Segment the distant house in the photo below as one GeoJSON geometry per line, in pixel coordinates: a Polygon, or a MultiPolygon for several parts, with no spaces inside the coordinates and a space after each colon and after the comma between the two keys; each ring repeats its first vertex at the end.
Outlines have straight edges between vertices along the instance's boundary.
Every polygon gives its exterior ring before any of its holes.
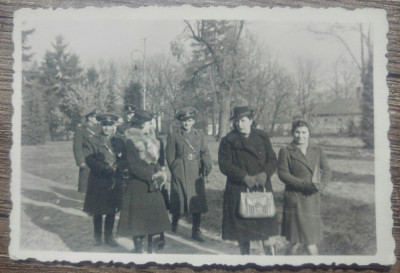
{"type": "Polygon", "coordinates": [[[352,133],[360,127],[362,116],[361,100],[358,98],[337,98],[325,104],[318,105],[314,110],[311,115],[312,124],[313,130],[312,128],[313,134],[345,134],[352,133]]]}

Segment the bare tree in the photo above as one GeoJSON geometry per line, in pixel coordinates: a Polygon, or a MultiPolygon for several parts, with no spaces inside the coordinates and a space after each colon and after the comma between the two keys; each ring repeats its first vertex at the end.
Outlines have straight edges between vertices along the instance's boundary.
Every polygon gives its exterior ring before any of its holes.
{"type": "Polygon", "coordinates": [[[244,21],[208,21],[203,20],[191,22],[186,21],[186,37],[192,41],[193,55],[192,62],[188,69],[192,75],[188,82],[193,86],[196,80],[207,75],[207,72],[212,71],[215,75],[216,98],[220,107],[219,114],[219,130],[217,140],[221,139],[227,132],[229,128],[229,120],[232,95],[237,87],[238,81],[241,77],[239,70],[240,56],[240,41],[244,24],[244,21]],[[207,69],[212,66],[212,69],[207,69]]]}
{"type": "Polygon", "coordinates": [[[346,27],[340,24],[334,24],[322,29],[312,28],[308,29],[315,34],[329,36],[335,38],[344,48],[358,68],[360,75],[362,90],[362,106],[363,116],[361,124],[361,135],[366,147],[370,148],[374,147],[374,126],[373,103],[373,52],[372,31],[371,26],[365,26],[365,24],[360,23],[346,27]],[[354,51],[348,44],[341,34],[349,31],[358,33],[360,40],[360,55],[358,59],[354,51]]]}
{"type": "Polygon", "coordinates": [[[318,65],[313,60],[304,58],[299,56],[295,61],[295,77],[294,77],[297,103],[297,107],[298,107],[303,118],[307,118],[310,113],[316,106],[315,100],[318,76],[317,73],[318,65]]]}

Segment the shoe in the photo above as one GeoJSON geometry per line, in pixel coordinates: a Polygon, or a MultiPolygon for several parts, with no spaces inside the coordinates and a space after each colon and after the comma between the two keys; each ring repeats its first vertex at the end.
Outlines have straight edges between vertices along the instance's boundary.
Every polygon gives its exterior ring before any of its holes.
{"type": "Polygon", "coordinates": [[[154,239],[153,245],[153,249],[154,247],[157,251],[162,250],[164,249],[165,243],[166,245],[165,239],[162,239],[158,237],[159,238],[154,239]]]}
{"type": "Polygon", "coordinates": [[[262,248],[264,248],[264,254],[267,255],[271,256],[275,256],[276,254],[275,246],[273,245],[266,245],[262,248]]]}
{"type": "Polygon", "coordinates": [[[206,241],[201,237],[201,236],[199,231],[193,231],[192,234],[192,239],[196,241],[202,243],[206,241]]]}
{"type": "Polygon", "coordinates": [[[112,247],[116,247],[119,246],[119,245],[114,238],[112,234],[108,235],[106,235],[105,238],[105,243],[108,245],[112,247]]]}
{"type": "Polygon", "coordinates": [[[135,253],[143,253],[143,239],[145,239],[141,236],[135,236],[133,237],[134,247],[135,247],[133,251],[135,253]]]}

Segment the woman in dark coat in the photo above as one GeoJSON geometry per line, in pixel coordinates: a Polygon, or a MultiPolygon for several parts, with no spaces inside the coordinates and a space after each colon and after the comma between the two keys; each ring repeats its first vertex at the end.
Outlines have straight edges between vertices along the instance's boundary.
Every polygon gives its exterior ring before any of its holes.
{"type": "Polygon", "coordinates": [[[211,158],[203,131],[192,128],[195,122],[197,111],[194,107],[185,107],[178,112],[175,118],[181,122],[181,128],[175,132],[170,133],[167,138],[166,153],[167,162],[171,172],[170,212],[172,213],[172,231],[176,233],[178,221],[181,215],[192,214],[193,218],[192,235],[192,239],[199,242],[205,242],[200,233],[201,214],[208,212],[205,189],[205,178],[211,171],[211,158]]]}
{"type": "Polygon", "coordinates": [[[320,213],[320,197],[319,193],[322,188],[321,182],[329,181],[331,173],[326,156],[320,146],[309,143],[310,129],[308,122],[301,120],[293,121],[292,128],[293,142],[286,147],[281,149],[279,153],[278,168],[278,174],[281,181],[286,184],[284,199],[284,205],[282,225],[282,234],[291,244],[288,254],[295,254],[301,244],[306,245],[308,251],[310,255],[318,255],[317,243],[322,239],[322,223],[320,213]]]}
{"type": "Polygon", "coordinates": [[[276,217],[254,219],[244,218],[238,215],[238,211],[240,200],[240,193],[260,186],[264,186],[266,190],[272,192],[271,177],[276,169],[276,156],[273,150],[268,136],[263,131],[253,128],[253,111],[246,107],[235,107],[233,119],[235,129],[222,139],[219,149],[218,158],[219,166],[222,173],[227,176],[227,181],[224,194],[223,205],[222,238],[225,240],[233,240],[238,241],[241,255],[245,255],[250,253],[250,241],[257,240],[263,240],[265,254],[274,255],[274,247],[265,242],[272,236],[278,235],[278,223],[276,217]]]}
{"type": "Polygon", "coordinates": [[[125,157],[129,173],[129,178],[125,179],[126,183],[119,223],[117,231],[119,235],[133,237],[136,253],[142,253],[143,241],[146,235],[148,236],[148,253],[152,253],[153,235],[158,234],[170,229],[170,224],[166,207],[160,189],[167,179],[167,174],[165,169],[159,165],[160,151],[163,148],[156,136],[152,123],[153,116],[148,112],[141,110],[137,110],[133,119],[131,128],[125,131],[125,157]]]}
{"type": "Polygon", "coordinates": [[[96,138],[92,138],[88,140],[88,145],[90,152],[86,159],[86,163],[90,170],[88,181],[88,185],[84,205],[84,211],[93,215],[95,245],[101,245],[102,227],[102,221],[103,215],[106,215],[105,220],[104,235],[106,244],[114,247],[118,246],[112,235],[116,212],[120,210],[120,203],[122,191],[121,186],[115,177],[118,158],[117,146],[122,140],[114,137],[115,126],[115,122],[119,117],[112,114],[97,115],[97,119],[101,122],[102,128],[101,134],[96,138]]]}

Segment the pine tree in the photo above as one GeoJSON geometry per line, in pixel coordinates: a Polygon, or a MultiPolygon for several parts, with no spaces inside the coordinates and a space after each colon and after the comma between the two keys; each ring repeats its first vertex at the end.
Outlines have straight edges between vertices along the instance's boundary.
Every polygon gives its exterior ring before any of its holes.
{"type": "Polygon", "coordinates": [[[78,56],[74,54],[70,54],[67,49],[68,45],[64,41],[63,36],[58,36],[52,50],[46,52],[44,60],[41,66],[41,74],[40,83],[44,91],[46,106],[46,118],[49,128],[51,140],[67,137],[68,140],[70,134],[74,129],[79,119],[79,107],[71,100],[72,96],[68,93],[75,92],[73,85],[82,80],[81,77],[82,70],[78,56]]]}
{"type": "Polygon", "coordinates": [[[29,30],[22,31],[22,84],[22,109],[21,117],[22,121],[21,128],[21,139],[22,145],[30,145],[41,144],[45,142],[46,130],[44,103],[42,90],[39,84],[38,79],[39,74],[37,65],[31,61],[34,54],[30,52],[31,47],[29,45],[28,40],[28,36],[34,32],[34,28],[29,30]]]}

